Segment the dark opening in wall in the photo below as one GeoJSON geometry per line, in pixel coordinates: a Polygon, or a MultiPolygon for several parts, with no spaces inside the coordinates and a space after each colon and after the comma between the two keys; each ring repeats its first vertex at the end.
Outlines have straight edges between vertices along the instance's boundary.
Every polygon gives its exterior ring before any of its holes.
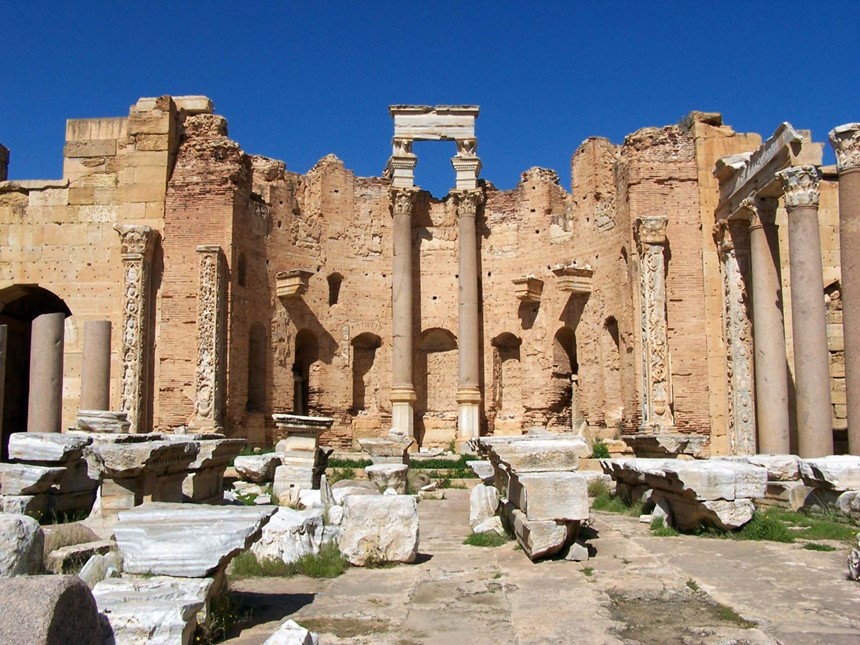
{"type": "Polygon", "coordinates": [[[265,398],[267,377],[266,368],[267,347],[266,328],[260,323],[254,323],[249,332],[248,367],[248,389],[246,410],[256,412],[265,412],[265,398]]]}
{"type": "Polygon", "coordinates": [[[329,275],[327,278],[329,289],[329,306],[332,306],[338,303],[341,286],[343,279],[342,275],[336,272],[329,275]]]}
{"type": "Polygon", "coordinates": [[[244,253],[240,253],[238,258],[237,265],[237,278],[239,286],[246,287],[246,271],[247,273],[246,259],[244,253]]]}

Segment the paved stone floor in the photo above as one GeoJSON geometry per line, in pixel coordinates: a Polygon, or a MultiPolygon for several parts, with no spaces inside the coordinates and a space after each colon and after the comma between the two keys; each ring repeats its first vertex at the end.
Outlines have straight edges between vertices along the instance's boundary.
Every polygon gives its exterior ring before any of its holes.
{"type": "Polygon", "coordinates": [[[737,643],[838,644],[860,643],[860,585],[846,578],[847,547],[841,544],[836,552],[810,552],[797,545],[687,537],[656,538],[635,518],[599,513],[594,526],[597,534],[589,542],[597,552],[586,564],[555,560],[532,564],[513,542],[497,548],[469,547],[461,543],[468,534],[468,490],[450,490],[445,501],[427,500],[420,503],[421,540],[418,564],[378,569],[353,568],[337,579],[247,579],[231,584],[240,602],[253,608],[252,623],[228,643],[258,645],[289,617],[321,635],[321,643],[434,644],[662,643],[737,643]]]}

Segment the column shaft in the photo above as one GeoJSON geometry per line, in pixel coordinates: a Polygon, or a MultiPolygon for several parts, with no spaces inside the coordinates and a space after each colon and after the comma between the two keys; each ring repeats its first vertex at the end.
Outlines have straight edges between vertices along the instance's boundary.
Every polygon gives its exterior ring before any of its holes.
{"type": "Polygon", "coordinates": [[[860,123],[851,123],[837,127],[828,134],[836,155],[839,177],[838,182],[840,229],[841,290],[843,310],[842,324],[843,328],[849,454],[860,455],[860,274],[858,270],[860,266],[860,123]]]}
{"type": "Polygon", "coordinates": [[[779,173],[785,187],[785,203],[788,214],[791,284],[791,301],[798,427],[798,452],[801,457],[818,457],[833,454],[833,444],[829,352],[827,344],[822,262],[818,216],[818,170],[811,166],[789,168],[779,173]]]}
{"type": "Polygon", "coordinates": [[[767,454],[790,454],[787,364],[779,266],[778,231],[776,225],[759,216],[750,227],[753,315],[753,332],[755,359],[755,383],[758,441],[758,451],[767,454]]]}
{"type": "Polygon", "coordinates": [[[106,411],[110,409],[111,325],[111,321],[87,321],[84,325],[84,334],[81,373],[81,395],[79,407],[82,410],[106,411]]]}
{"type": "Polygon", "coordinates": [[[65,313],[52,313],[39,316],[32,321],[31,332],[30,365],[27,432],[61,432],[62,416],[63,359],[64,345],[64,327],[65,313]]]}
{"type": "Polygon", "coordinates": [[[410,437],[414,436],[413,406],[415,399],[413,380],[413,310],[412,211],[416,189],[392,189],[393,218],[392,314],[393,318],[392,357],[392,385],[391,392],[392,414],[392,427],[404,432],[410,437]]]}
{"type": "Polygon", "coordinates": [[[6,367],[7,349],[8,327],[5,325],[0,325],[0,459],[6,460],[7,456],[7,439],[4,433],[3,423],[4,409],[5,381],[6,367]]]}

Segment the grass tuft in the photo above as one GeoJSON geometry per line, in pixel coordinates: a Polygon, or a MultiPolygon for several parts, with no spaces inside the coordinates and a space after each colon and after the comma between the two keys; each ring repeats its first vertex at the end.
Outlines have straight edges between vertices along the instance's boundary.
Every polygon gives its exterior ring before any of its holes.
{"type": "Polygon", "coordinates": [[[505,544],[511,539],[507,536],[503,536],[493,531],[489,532],[481,533],[472,533],[464,540],[463,544],[478,547],[497,547],[505,544]]]}
{"type": "Polygon", "coordinates": [[[594,571],[593,567],[587,566],[582,568],[582,572],[586,577],[590,577],[592,576],[594,571]]]}
{"type": "Polygon", "coordinates": [[[714,612],[718,618],[724,621],[733,623],[743,629],[750,629],[756,626],[756,623],[748,620],[739,615],[737,612],[730,607],[717,602],[714,612]]]}
{"type": "Polygon", "coordinates": [[[697,593],[700,589],[700,587],[696,581],[692,579],[688,579],[686,582],[686,586],[691,590],[697,593]]]}
{"type": "Polygon", "coordinates": [[[838,550],[834,547],[829,545],[809,542],[811,543],[807,543],[802,547],[806,550],[825,552],[832,552],[838,550]]]}
{"type": "Polygon", "coordinates": [[[634,516],[639,516],[642,512],[642,504],[639,502],[632,504],[628,504],[619,496],[610,494],[608,488],[595,496],[592,502],[592,509],[634,516]]]}
{"type": "Polygon", "coordinates": [[[592,452],[591,457],[596,459],[611,458],[610,452],[608,446],[604,442],[602,438],[596,438],[592,445],[592,452]]]}
{"type": "Polygon", "coordinates": [[[671,537],[678,536],[679,532],[673,528],[666,525],[663,517],[658,517],[651,520],[650,528],[653,535],[659,537],[671,537]]]}
{"type": "Polygon", "coordinates": [[[771,513],[762,513],[757,511],[750,522],[746,524],[739,530],[730,535],[736,539],[743,540],[758,540],[790,543],[794,541],[794,536],[784,523],[777,518],[771,513]]]}
{"type": "Polygon", "coordinates": [[[327,480],[330,485],[342,480],[350,480],[355,478],[355,470],[351,467],[344,467],[342,468],[334,468],[329,472],[327,472],[327,480]]]}
{"type": "Polygon", "coordinates": [[[243,552],[234,559],[231,566],[231,576],[238,578],[263,577],[288,577],[296,575],[302,575],[314,578],[332,578],[341,575],[349,566],[347,561],[340,552],[336,544],[330,542],[323,545],[318,555],[306,555],[292,563],[286,563],[276,558],[269,558],[259,559],[250,551],[243,552]]]}
{"type": "Polygon", "coordinates": [[[593,479],[588,482],[588,495],[593,498],[602,497],[610,497],[611,493],[610,486],[602,479],[593,479]]]}

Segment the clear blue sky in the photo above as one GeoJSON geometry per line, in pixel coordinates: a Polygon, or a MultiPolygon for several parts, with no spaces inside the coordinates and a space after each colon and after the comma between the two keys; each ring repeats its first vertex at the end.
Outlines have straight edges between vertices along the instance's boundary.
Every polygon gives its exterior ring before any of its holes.
{"type": "MultiPolygon", "coordinates": [[[[289,170],[305,173],[323,154],[334,153],[359,175],[379,175],[390,153],[391,123],[386,106],[396,103],[468,103],[482,106],[477,128],[484,177],[502,188],[512,188],[523,170],[536,165],[555,169],[569,188],[569,158],[579,143],[590,135],[606,136],[616,143],[640,127],[673,123],[692,109],[721,112],[734,129],[769,135],[785,119],[823,142],[830,127],[860,118],[860,2],[741,2],[525,2],[235,2],[32,2],[0,0],[3,81],[0,85],[0,142],[12,150],[10,178],[57,178],[61,173],[64,124],[67,118],[125,115],[139,96],[205,94],[212,98],[218,113],[228,117],[230,134],[248,152],[284,159],[289,170]]],[[[438,195],[453,184],[453,143],[420,146],[418,181],[438,195]]],[[[828,144],[825,162],[833,158],[828,144]]]]}

